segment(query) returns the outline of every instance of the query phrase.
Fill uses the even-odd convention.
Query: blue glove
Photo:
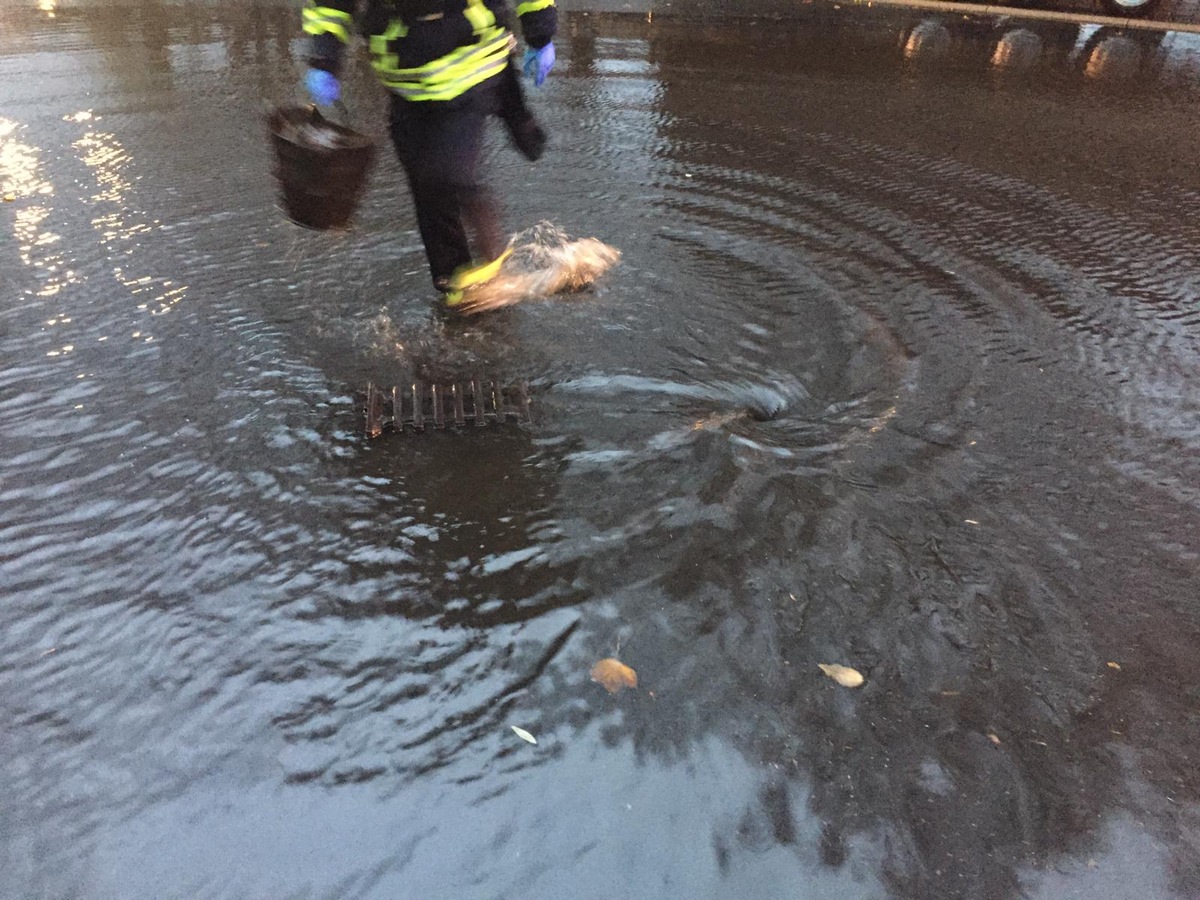
[[[308,70],[304,80],[305,86],[314,103],[323,106],[327,106],[337,101],[340,96],[340,83],[336,76],[325,70],[312,68]]]
[[[530,48],[525,51],[523,62],[523,70],[525,75],[533,78],[535,86],[540,87],[553,67],[556,59],[556,55],[553,42],[549,42],[539,50]]]

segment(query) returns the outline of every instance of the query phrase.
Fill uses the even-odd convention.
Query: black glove
[[[543,154],[548,139],[545,131],[532,116],[522,121],[512,122],[506,122],[514,144],[521,153],[530,161],[537,161]]]

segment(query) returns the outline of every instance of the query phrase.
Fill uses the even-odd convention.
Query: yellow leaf
[[[637,675],[635,670],[614,658],[606,658],[596,663],[591,670],[591,679],[600,684],[610,693],[617,693],[625,688],[636,688],[638,683]]]
[[[1115,670],[1121,670],[1121,666],[1117,662],[1110,661],[1106,663],[1108,667]]]
[[[842,686],[850,688],[856,688],[862,685],[865,680],[863,675],[855,669],[837,664],[817,664],[822,672]]]

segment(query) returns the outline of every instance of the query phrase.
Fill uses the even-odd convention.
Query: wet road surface
[[[453,323],[436,316],[400,173],[385,155],[351,235],[297,230],[276,209],[262,112],[290,96],[301,66],[294,9],[241,3],[44,3],[0,10],[0,655],[0,896],[16,898],[885,898],[1159,898],[1200,896],[1200,786],[1197,775],[1200,601],[1200,272],[1195,151],[1200,43],[1192,38],[822,7],[797,23],[706,24],[571,14],[548,87],[534,95],[554,142],[536,167],[497,141],[490,162],[513,229],[547,218],[620,247],[624,263],[593,293]],[[421,378],[527,384],[534,420],[452,433],[363,436],[363,390]],[[639,688],[611,696],[587,677],[593,662],[612,655],[637,669]],[[360,64],[349,104],[365,126],[380,98]],[[856,691],[825,678],[818,663],[852,665],[867,677]]]

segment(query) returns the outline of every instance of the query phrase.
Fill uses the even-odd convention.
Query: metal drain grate
[[[417,381],[385,388],[369,383],[366,390],[365,427],[367,437],[377,437],[386,431],[402,431],[406,429],[422,432],[430,428],[443,429],[508,421],[531,422],[529,395],[525,385],[500,385],[494,381],[475,379],[445,384]]]

